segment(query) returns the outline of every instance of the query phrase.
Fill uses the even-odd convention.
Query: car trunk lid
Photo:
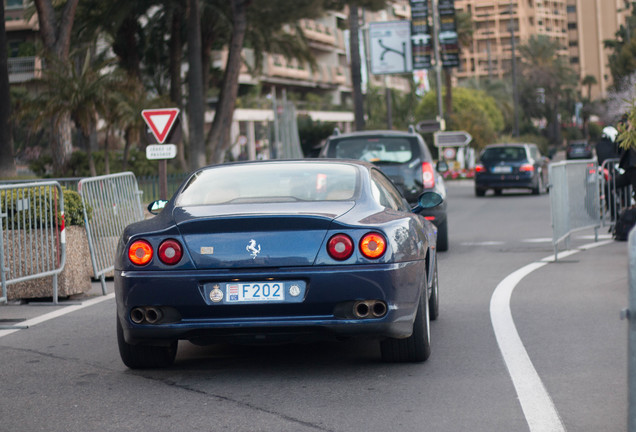
[[[348,212],[355,205],[351,200],[338,202],[304,203],[267,203],[186,207],[175,209],[174,218],[185,243],[185,247],[197,268],[204,269],[272,267],[291,266],[305,266],[313,264],[331,224],[334,219]]]

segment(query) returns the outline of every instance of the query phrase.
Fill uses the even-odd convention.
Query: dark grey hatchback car
[[[536,144],[522,143],[506,143],[504,144],[493,144],[486,146],[480,155],[479,160],[475,167],[475,194],[480,197],[485,195],[487,189],[493,189],[496,195],[500,195],[503,189],[530,189],[532,193],[537,195],[543,192],[548,184],[548,158],[542,156]]]
[[[321,151],[319,157],[328,158],[364,160],[372,163],[380,168],[393,182],[411,205],[415,205],[420,194],[425,191],[435,191],[445,199],[441,205],[433,209],[421,211],[421,215],[432,222],[438,228],[437,249],[445,252],[448,248],[448,233],[446,195],[446,189],[443,178],[439,173],[425,140],[410,127],[408,132],[383,130],[354,132],[342,134],[336,130],[333,135],[328,138]]]

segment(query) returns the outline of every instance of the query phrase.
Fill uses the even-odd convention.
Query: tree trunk
[[[110,141],[111,130],[110,126],[107,126],[106,129],[104,145],[104,152],[105,156],[104,163],[104,174],[106,175],[110,174],[110,159],[109,161]]]
[[[361,77],[361,62],[359,50],[359,27],[358,8],[351,5],[349,15],[350,42],[351,64],[351,72],[353,92],[355,130],[359,131],[364,130],[365,125],[364,114],[363,97],[361,87],[362,80]]]
[[[0,6],[0,178],[15,177],[16,173],[13,144],[10,119],[11,113],[11,102],[9,88],[7,57],[7,43],[4,16],[4,1]]]
[[[446,112],[446,119],[450,119],[453,113],[452,106],[452,68],[445,68],[444,70],[445,88],[446,86],[445,100],[444,104]]]
[[[214,118],[207,141],[212,159],[211,163],[222,163],[226,152],[231,144],[230,134],[238,89],[238,81],[242,59],[241,55],[247,27],[247,10],[250,0],[231,0],[231,6],[233,17],[233,28],[229,48],[229,52],[223,80]]]
[[[181,74],[182,43],[181,38],[181,7],[175,5],[172,9],[170,47],[170,61],[169,65],[170,81],[170,98],[181,111],[182,107]],[[181,171],[185,172],[188,168],[185,156],[185,151],[183,137],[177,143],[177,160]]]
[[[200,17],[200,9],[198,0],[189,0],[188,27],[188,52],[189,70],[188,85],[189,91],[188,108],[190,158],[189,156],[190,170],[198,169],[206,164],[204,134],[204,122],[205,110],[204,105],[201,60],[201,40]]]
[[[70,42],[70,37],[77,5],[79,0],[67,0],[61,15],[58,20],[51,0],[33,0],[37,11],[41,37],[45,48],[49,55],[54,56],[62,62],[68,62]],[[72,150],[71,129],[71,119],[69,113],[60,113],[57,121],[52,120],[52,132],[54,170],[58,173],[62,173],[70,159]]]

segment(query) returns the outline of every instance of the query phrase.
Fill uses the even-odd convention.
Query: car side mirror
[[[412,210],[413,213],[418,213],[426,209],[431,209],[440,205],[444,200],[443,196],[436,192],[430,191],[426,191],[421,194],[418,198],[417,204]]]
[[[449,170],[449,166],[447,162],[445,160],[441,160],[437,162],[436,166],[436,170],[440,173],[444,173],[448,171]]]
[[[147,209],[151,214],[155,215],[159,214],[161,210],[165,207],[168,202],[168,200],[156,200],[148,205]]]

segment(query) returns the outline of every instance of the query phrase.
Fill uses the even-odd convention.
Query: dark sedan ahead
[[[529,189],[534,195],[542,193],[548,183],[548,159],[542,156],[536,144],[516,143],[496,144],[486,146],[481,153],[475,168],[475,194],[480,197],[485,195],[487,189],[492,189],[496,195],[500,195],[503,189]]]
[[[382,358],[388,361],[426,361],[430,352],[430,320],[438,316],[436,228],[418,212],[441,204],[442,196],[431,191],[421,194],[418,206],[411,209],[391,181],[374,165],[357,161],[307,160],[250,162],[213,166],[197,170],[180,188],[157,217],[127,226],[119,243],[114,276],[117,307],[117,334],[121,360],[131,368],[169,366],[174,360],[180,338],[199,344],[220,343],[274,343],[321,338],[369,337],[380,340]]]

